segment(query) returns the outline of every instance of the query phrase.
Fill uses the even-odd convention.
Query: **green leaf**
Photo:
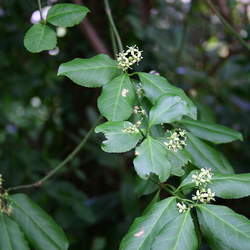
[[[199,205],[197,208],[198,217],[201,230],[204,236],[212,249],[221,250],[237,249],[238,250],[249,250],[250,242],[250,221],[245,217],[236,213],[228,207],[215,205]]]
[[[159,189],[159,186],[154,182],[150,179],[146,180],[142,179],[138,176],[136,176],[135,188],[135,194],[139,197],[141,196],[150,194],[154,192],[158,189]]]
[[[185,173],[185,171],[181,168],[190,162],[191,160],[189,153],[184,149],[182,149],[177,152],[173,152],[169,150],[166,150],[167,155],[167,159],[170,161],[171,167],[171,175],[179,176],[183,176]]]
[[[123,130],[133,125],[131,122],[125,121],[120,121],[116,122],[106,122],[96,127],[95,132],[98,133],[104,133],[104,134],[107,139],[102,144],[102,148],[105,152],[114,153],[119,153],[128,151],[135,147],[139,141],[142,137],[141,133],[138,131],[137,133],[133,133],[123,132]]]
[[[188,211],[182,214],[181,214],[174,219],[169,222],[165,226],[160,232],[156,238],[153,244],[151,249],[154,250],[164,250],[168,249],[175,250],[197,250],[198,248],[198,241],[190,211]]]
[[[155,238],[160,231],[168,222],[176,217],[179,213],[176,207],[176,198],[172,197],[163,200],[154,204],[144,215],[136,219],[133,223],[128,232],[123,239],[120,246],[120,250],[130,250],[134,249],[139,250],[150,250],[153,242]]]
[[[179,121],[184,127],[198,137],[212,142],[216,144],[222,143],[226,143],[231,142],[235,140],[243,140],[241,133],[238,132],[234,130],[221,125],[219,125],[207,122],[194,120],[186,119],[182,119],[184,120]]]
[[[40,23],[32,26],[26,33],[24,39],[24,45],[27,50],[33,53],[38,53],[45,50],[50,50],[55,48],[57,43],[57,39],[55,31],[46,25],[44,24],[40,24]]]
[[[185,148],[190,155],[191,156],[192,164],[199,168],[210,168],[214,171],[215,171],[226,174],[230,174],[234,172],[233,169],[229,163],[223,155],[219,152],[198,138],[190,133],[187,133],[188,137],[187,144]]]
[[[225,174],[215,173],[212,178],[211,183],[208,184],[208,188],[211,188],[212,191],[215,192],[215,196],[222,198],[227,199],[241,198],[250,195],[250,174]],[[181,190],[189,189],[195,187],[195,184],[192,180],[192,175],[195,175],[200,171],[194,170],[183,180],[178,189],[183,189]]]
[[[46,213],[37,205],[24,194],[16,194],[11,196],[11,199],[13,207],[13,211],[12,216],[19,225],[27,237],[28,240],[33,247],[38,250],[63,250],[68,249],[69,244],[67,238],[62,230],[47,213]]]
[[[184,101],[178,96],[175,96],[166,94],[162,96],[161,96],[156,103],[156,105],[151,108],[149,115],[149,125],[151,126],[162,123],[170,123],[181,120],[184,115],[188,115],[188,112],[187,103]]]
[[[9,217],[0,213],[0,250],[28,250],[30,249],[27,243],[23,233],[20,229],[17,223]]]
[[[102,115],[106,117],[108,120],[115,121],[120,121],[125,120],[129,118],[133,112],[133,105],[135,102],[135,92],[134,87],[131,82],[129,76],[126,74],[122,74],[114,79],[103,87],[102,93],[98,99],[98,107]]]
[[[58,76],[66,76],[74,82],[79,85],[87,87],[100,87],[104,85],[123,72],[117,67],[117,61],[113,60],[108,56],[103,54],[101,54],[88,59],[83,59],[77,58],[65,63],[61,64],[58,70]]]
[[[198,118],[197,117],[197,109],[196,107],[190,99],[191,98],[188,98],[183,90],[172,85],[168,82],[166,78],[159,76],[151,74],[145,73],[139,72],[141,73],[138,73],[140,80],[141,80],[143,89],[145,93],[145,96],[154,104],[156,103],[158,98],[164,94],[176,95],[180,97],[183,101],[187,102],[189,116],[194,119]]]
[[[48,22],[56,26],[67,27],[71,27],[76,25],[80,23],[89,11],[89,9],[83,6],[75,4],[66,3],[64,4],[56,4],[50,8],[46,19]]]
[[[170,174],[171,165],[166,156],[166,150],[164,146],[163,146],[161,142],[149,136],[142,142],[142,144],[138,147],[136,149],[136,157],[134,160],[134,165],[138,175],[142,178],[144,179],[148,179],[151,173],[158,175],[160,181],[163,182],[167,180]]]

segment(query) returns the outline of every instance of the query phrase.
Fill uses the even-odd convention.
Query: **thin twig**
[[[38,6],[39,7],[40,19],[43,20],[42,9],[41,0],[37,0]]]
[[[110,34],[112,45],[114,58],[116,58],[116,57],[118,53],[117,45],[114,33],[112,28],[110,26]]]
[[[79,27],[81,32],[85,34],[90,43],[93,48],[97,53],[101,53],[109,55],[111,55],[111,53],[109,53],[109,51],[105,43],[98,32],[98,31],[90,21],[88,17],[85,17],[83,21],[81,23]],[[81,0],[74,0],[73,2],[76,4],[82,5],[85,3]]]
[[[36,182],[31,184],[23,185],[18,186],[9,188],[8,191],[10,191],[22,189],[26,189],[36,187],[40,187],[44,182],[50,178],[55,174],[69,162],[76,156],[86,143],[93,132],[96,126],[102,118],[102,116],[100,116],[97,121],[88,132],[82,140],[70,154],[60,163],[46,175],[42,178]]]
[[[242,38],[238,33],[227,21],[221,14],[214,5],[211,0],[206,0],[207,4],[220,20],[222,23],[234,37],[238,39],[241,44],[248,50],[250,50],[250,45],[245,41]]]
[[[105,7],[105,11],[107,15],[110,25],[114,33],[115,37],[117,41],[118,47],[120,52],[123,51],[123,47],[119,33],[115,25],[111,11],[110,7],[109,2],[108,0],[104,0]]]

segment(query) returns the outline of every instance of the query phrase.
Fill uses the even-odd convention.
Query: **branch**
[[[119,52],[123,51],[123,47],[119,33],[115,25],[112,14],[110,7],[109,2],[108,0],[104,0],[105,7],[105,11],[107,15],[110,25],[114,33],[115,38],[116,38],[119,50]]]
[[[85,34],[90,43],[93,48],[97,53],[101,53],[105,54],[110,55],[110,53],[105,44],[100,37],[94,27],[89,21],[87,17],[85,17],[83,21],[80,25],[80,28],[81,32]],[[74,0],[74,3],[77,4],[81,5],[83,4],[82,0]]]
[[[217,9],[214,5],[211,0],[206,0],[207,3],[210,8],[216,15],[220,20],[222,23],[233,36],[237,39],[238,39],[241,44],[248,50],[250,50],[250,45],[246,42],[242,38],[237,32],[226,20]]]
[[[10,191],[22,189],[27,189],[35,187],[39,187],[43,185],[43,183],[53,176],[54,175],[69,162],[76,156],[86,143],[93,132],[96,126],[102,118],[102,116],[100,116],[97,121],[88,132],[84,138],[82,140],[70,154],[60,163],[46,175],[42,178],[36,182],[31,184],[23,185],[18,186],[9,188],[7,191]]]

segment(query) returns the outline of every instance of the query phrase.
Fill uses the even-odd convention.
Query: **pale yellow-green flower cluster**
[[[120,52],[117,56],[118,67],[122,69],[123,71],[127,71],[127,70],[132,68],[131,66],[135,64],[136,63],[138,64],[142,59],[142,51],[139,50],[137,46],[133,45],[135,46],[130,46],[126,47],[129,48],[125,51]]]
[[[202,168],[199,173],[195,174],[192,175],[192,181],[196,183],[195,184],[198,189],[195,195],[193,195],[192,200],[197,201],[203,203],[208,203],[212,201],[215,201],[215,193],[209,188],[207,188],[207,185],[211,182],[213,175],[213,174],[211,171],[211,169],[208,169]]]
[[[141,121],[137,121],[136,123],[131,125],[128,127],[123,129],[122,132],[127,133],[133,133],[131,134],[135,133],[138,133],[139,131],[138,127],[139,128],[141,124]]]
[[[11,214],[13,209],[12,210],[12,206],[9,203],[9,197],[8,192],[3,189],[3,179],[1,173],[0,175],[0,213],[2,214],[9,215]]]
[[[203,188],[205,189],[197,190],[195,195],[193,195],[192,200],[198,201],[202,203],[209,203],[211,201],[215,201],[215,197],[214,199],[215,194],[216,193],[212,192],[210,188],[207,189]]]
[[[196,186],[204,186],[206,184],[210,183],[212,178],[213,174],[211,171],[211,169],[208,169],[202,168],[198,174],[193,174],[192,177],[193,182],[195,182]]]
[[[169,135],[166,139],[168,140],[165,142],[164,143],[165,145],[170,151],[177,152],[182,149],[186,146],[186,138],[187,140],[186,133],[187,133],[186,130],[179,128],[172,130],[171,132],[170,130],[170,137]]]

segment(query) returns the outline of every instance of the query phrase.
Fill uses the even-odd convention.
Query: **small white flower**
[[[188,210],[188,208],[185,203],[181,202],[180,204],[178,201],[177,206],[179,213],[183,213]]]
[[[129,91],[128,89],[124,88],[123,90],[122,88],[121,95],[124,97],[126,97]]]

